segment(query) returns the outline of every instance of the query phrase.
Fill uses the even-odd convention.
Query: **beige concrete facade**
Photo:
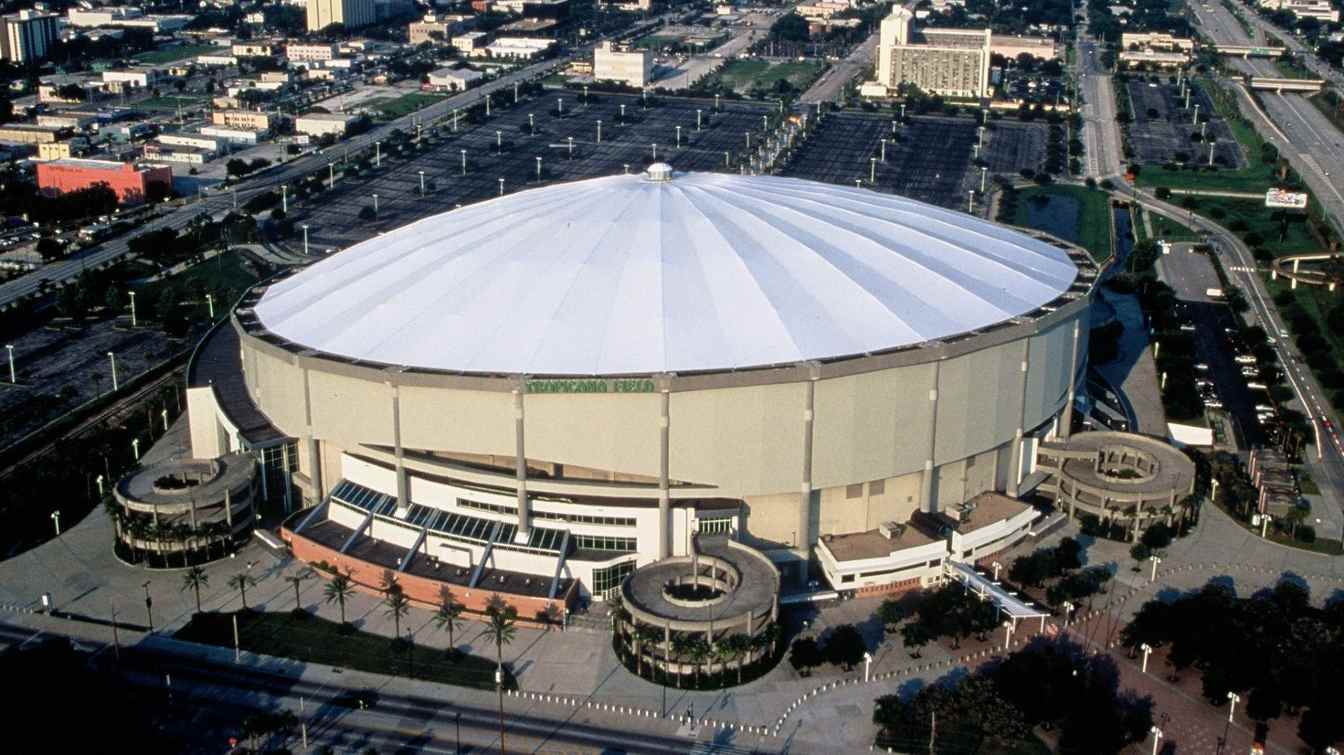
[[[925,29],[917,33],[913,28],[913,13],[902,6],[896,6],[880,25],[876,84],[885,88],[887,94],[895,94],[901,85],[912,85],[927,93],[960,98],[984,98],[990,95],[989,67],[991,52],[991,33],[989,29]]]

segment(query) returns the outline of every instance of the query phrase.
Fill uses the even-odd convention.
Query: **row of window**
[[[731,534],[733,529],[732,526],[732,517],[718,517],[698,520],[698,528],[700,533],[707,534]]]
[[[631,517],[619,517],[570,514],[533,510],[532,517],[536,519],[559,521],[574,523],[625,526],[632,527],[636,525],[636,520]],[[467,508],[490,512],[504,515],[517,516],[517,508],[513,506],[503,505],[458,498],[457,505],[462,508]]]
[[[629,560],[607,567],[593,570],[593,582],[591,589],[594,595],[605,595],[611,590],[620,586],[624,579],[635,571],[635,561]]]
[[[941,559],[936,559],[923,563],[917,563],[901,567],[861,573],[856,576],[865,579],[893,574],[914,569],[925,568],[934,568],[941,564]],[[856,574],[841,575],[841,583],[851,583],[855,581]]]
[[[630,537],[619,537],[592,535],[573,535],[577,548],[584,550],[591,550],[625,552],[637,552],[637,539]]]

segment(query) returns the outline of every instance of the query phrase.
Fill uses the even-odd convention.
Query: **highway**
[[[566,64],[578,54],[596,45],[596,41],[565,56],[536,63],[392,121],[375,127],[363,134],[352,137],[321,153],[313,153],[271,168],[227,190],[208,193],[203,200],[186,203],[142,225],[134,231],[81,251],[25,275],[0,284],[0,311],[16,302],[78,277],[84,270],[104,267],[124,257],[128,251],[126,243],[134,235],[166,228],[181,229],[202,213],[218,214],[245,203],[256,194],[271,190],[319,170],[335,160],[338,154],[356,153],[385,138],[394,128],[413,133],[416,123],[427,123],[451,114],[453,109],[466,108],[483,100],[486,95],[501,92],[511,98],[513,85],[541,77]],[[656,17],[622,32],[621,36],[632,35],[662,22]]]
[[[1242,112],[1251,120],[1258,132],[1279,150],[1311,189],[1338,230],[1344,230],[1344,135],[1313,105],[1301,94],[1260,91],[1258,96],[1264,107],[1257,105],[1242,82],[1225,78],[1222,83],[1235,89]],[[1220,3],[1210,3],[1207,7],[1191,1],[1192,16],[1203,32],[1217,43],[1234,44],[1263,44],[1266,29],[1288,42],[1290,35],[1269,25],[1253,13],[1243,8],[1243,15],[1251,22],[1254,38],[1248,36],[1235,17]],[[1233,66],[1240,72],[1256,76],[1278,77],[1282,75],[1272,60],[1265,58],[1234,59]],[[1247,155],[1252,161],[1258,156]]]
[[[867,71],[872,71],[875,62],[880,33],[878,29],[874,29],[867,39],[855,46],[847,56],[827,69],[817,81],[799,98],[799,102],[805,105],[812,105],[822,102],[834,102],[845,86],[857,76]]]
[[[1344,444],[1337,431],[1339,422],[1326,419],[1335,415],[1324,391],[1293,347],[1290,334],[1270,299],[1253,254],[1243,241],[1224,227],[1180,207],[1157,199],[1150,191],[1129,186],[1128,198],[1147,210],[1185,224],[1206,235],[1232,280],[1243,290],[1250,305],[1249,320],[1262,325],[1275,341],[1274,348],[1300,409],[1308,416],[1318,457],[1308,459],[1308,469],[1328,499],[1344,509]],[[1098,179],[1111,178],[1117,186],[1125,186],[1120,155],[1121,132],[1113,117],[1104,117],[1115,101],[1110,92],[1110,76],[1098,75],[1098,65],[1092,54],[1094,44],[1082,30],[1078,44],[1079,71],[1086,100],[1083,110],[1086,126],[1084,131],[1088,175]],[[1262,135],[1273,134],[1282,153],[1301,172],[1313,155],[1292,150],[1287,132],[1308,128],[1306,117],[1274,135],[1278,127],[1256,107],[1243,88],[1239,94],[1245,111]],[[1344,217],[1344,198],[1321,171],[1302,173],[1337,222]],[[1247,41],[1247,36],[1229,13],[1206,14],[1194,3],[1197,18],[1209,19],[1209,32],[1232,44]],[[1301,101],[1299,95],[1270,95],[1298,107],[1293,112],[1316,111],[1310,104]],[[1321,144],[1307,141],[1300,146],[1314,145],[1319,150]],[[1325,532],[1322,536],[1335,537],[1336,533]],[[1251,61],[1253,65],[1262,65],[1265,61]]]

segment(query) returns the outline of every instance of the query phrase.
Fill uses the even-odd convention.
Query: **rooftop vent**
[[[646,171],[646,176],[648,180],[656,182],[664,182],[671,181],[673,176],[673,169],[669,164],[662,162],[658,162],[650,165]]]

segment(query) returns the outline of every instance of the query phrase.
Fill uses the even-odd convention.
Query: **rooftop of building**
[[[138,167],[130,163],[112,160],[104,160],[84,158],[62,158],[48,162],[44,165],[67,168],[76,168],[85,170],[120,171],[136,169]]]
[[[895,537],[888,537],[876,529],[855,533],[822,536],[821,541],[836,560],[842,562],[882,558],[889,556],[894,551],[926,545],[939,541],[933,537],[908,524],[899,526],[893,533]]]
[[[956,530],[964,534],[1013,517],[1033,508],[1030,504],[1003,494],[991,491],[981,493],[973,497],[949,516],[956,522]]]

